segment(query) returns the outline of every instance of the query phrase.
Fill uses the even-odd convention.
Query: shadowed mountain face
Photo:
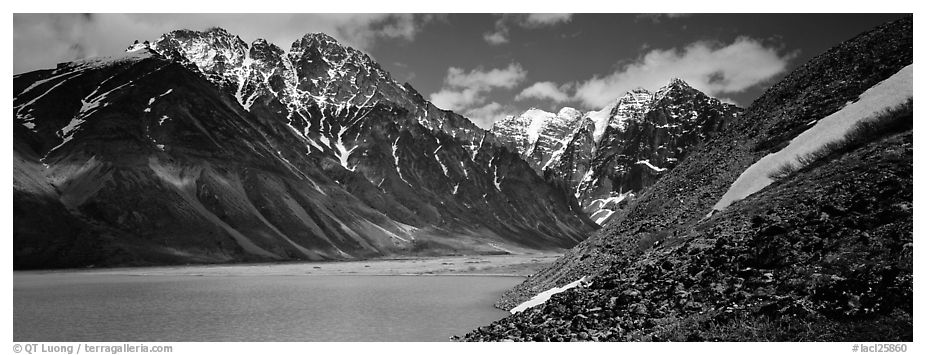
[[[805,341],[911,341],[913,297],[913,129],[912,96],[913,16],[874,28],[831,49],[798,68],[769,89],[744,112],[655,183],[620,216],[549,266],[506,294],[497,305],[510,310],[538,293],[583,279],[588,283],[553,296],[545,303],[466,334],[466,340],[538,340]],[[821,144],[820,149],[795,157],[791,165],[782,165],[767,176],[774,181],[729,204],[717,204],[746,175],[754,167],[809,140]],[[831,132],[832,121],[859,119],[844,132]]]
[[[392,255],[490,253],[570,247],[585,237],[594,226],[571,207],[570,197],[545,182],[515,153],[501,146],[495,137],[457,114],[437,109],[407,85],[400,85],[367,56],[320,34],[306,35],[287,52],[260,39],[249,46],[222,29],[203,32],[174,31],[150,45],[133,45],[125,55],[61,64],[56,68],[14,76],[14,267],[33,268],[215,262],[348,259]]]

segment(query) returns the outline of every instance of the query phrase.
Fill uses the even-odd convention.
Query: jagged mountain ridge
[[[492,131],[514,149],[518,150],[537,172],[575,195],[583,209],[599,224],[605,224],[618,209],[678,164],[692,148],[708,139],[741,112],[740,108],[709,97],[676,77],[653,93],[641,88],[631,90],[602,109],[581,114],[572,108],[563,108],[558,115],[534,109],[519,116],[512,116],[495,124]]]
[[[14,226],[16,267],[41,267],[310,259],[337,259],[391,255],[506,252],[512,250],[563,248],[580,241],[593,227],[571,210],[567,196],[542,181],[518,155],[495,143],[494,136],[477,128],[460,115],[436,109],[407,85],[399,85],[364,54],[342,46],[321,35],[307,35],[292,45],[300,55],[288,55],[262,40],[249,47],[223,30],[215,29],[203,32],[175,31],[150,44],[135,45],[123,56],[62,64],[57,68],[14,76],[14,155],[22,167],[13,179],[37,183],[14,185],[14,206],[33,200],[38,210],[57,211],[78,223],[74,233],[57,237],[34,225],[43,223],[34,210],[16,209],[17,222]],[[96,235],[98,249],[87,251],[78,244],[87,235]],[[341,72],[331,68],[330,63],[342,60]]]
[[[581,115],[578,110],[568,107],[564,107],[557,113],[547,112],[536,108],[532,108],[517,116],[509,116],[493,125],[492,132],[505,144],[514,151],[520,152],[521,156],[525,159],[538,174],[543,174],[543,170],[552,159],[555,152],[563,148],[567,143],[564,139],[573,129]]]
[[[371,58],[361,51],[341,45],[333,38],[323,33],[310,33],[295,41],[288,52],[262,39],[257,39],[249,46],[241,39],[220,28],[214,28],[203,32],[184,30],[170,32],[153,42],[150,47],[175,59],[188,60],[226,91],[233,92],[237,100],[249,111],[258,100],[275,113],[285,112],[290,124],[311,127],[324,123],[311,111],[338,112],[354,107],[362,110],[384,100],[410,112],[425,128],[442,130],[453,136],[470,142],[468,149],[475,150],[479,148],[476,141],[483,139],[483,131],[461,116],[439,109],[425,100],[409,84],[399,84]],[[335,132],[322,132],[331,138]]]

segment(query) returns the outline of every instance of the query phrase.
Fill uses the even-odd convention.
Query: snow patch
[[[504,177],[502,176],[500,177],[498,173],[498,167],[496,164],[494,167],[494,177],[493,181],[495,188],[499,191],[501,191],[501,182]]]
[[[86,122],[78,116],[71,119],[71,121],[66,126],[62,128],[60,132],[60,136],[66,138],[64,139],[69,141],[71,132],[77,129],[82,123]]]
[[[576,287],[587,287],[589,283],[587,281],[587,276],[583,276],[582,278],[566,285],[561,287],[555,287],[540,293],[536,295],[529,300],[518,305],[510,310],[510,314],[515,314],[544,303],[554,295]]]
[[[150,106],[158,99],[159,99],[164,96],[171,93],[172,91],[172,89],[168,89],[167,91],[155,97],[149,98],[148,105],[149,106]]]
[[[121,63],[136,62],[152,57],[153,52],[146,50],[137,50],[139,51],[125,52],[112,56],[94,57],[72,62],[74,66],[80,69],[94,69]]]
[[[408,185],[412,186],[403,176],[401,171],[399,158],[398,151],[398,143],[401,136],[399,136],[392,145],[392,153],[394,160],[394,164],[398,175],[400,179]]]
[[[593,121],[595,128],[593,134],[593,138],[594,142],[598,143],[603,135],[606,128],[610,119],[610,114],[612,110],[616,107],[617,103],[615,102],[605,107],[598,111],[591,111],[586,114],[586,117]]]
[[[600,209],[607,205],[611,203],[615,203],[615,204],[619,203],[633,194],[630,192],[625,192],[627,193],[622,193],[616,196],[611,196],[606,198],[600,199],[596,199],[591,202],[589,206],[590,209],[595,210]]]
[[[307,140],[310,145],[311,146],[307,145],[307,149],[308,151],[307,153],[311,152],[311,150],[310,146],[313,147],[319,151],[322,152],[324,151],[324,148],[322,147],[316,142],[312,139],[308,137],[306,137]]]
[[[73,77],[61,80],[43,93],[37,96],[28,102],[20,105],[16,107],[16,117],[30,122],[33,118],[28,113],[26,110],[25,116],[22,111],[27,108],[31,111],[31,105],[53,91],[58,87],[65,83],[69,80],[79,75],[79,73],[70,72],[65,74],[64,74],[47,79],[45,79],[46,81],[50,80],[67,75],[71,74],[75,74]],[[31,90],[33,86],[37,86],[37,83],[29,87],[24,93]]]
[[[600,209],[591,215],[590,217],[594,222],[600,226],[603,226],[606,221],[612,216],[615,211],[607,209]]]
[[[667,168],[665,168],[657,167],[651,164],[648,159],[644,160],[641,160],[636,162],[636,164],[642,164],[657,172],[662,172],[667,170]]]
[[[714,206],[712,211],[721,211],[734,202],[745,198],[769,185],[774,181],[768,175],[786,164],[797,164],[799,158],[818,150],[827,144],[843,138],[857,123],[876,116],[885,110],[897,107],[913,97],[913,68],[911,64],[862,93],[857,100],[838,111],[822,119],[792,140],[787,147],[777,152],[767,155],[745,170],[734,182],[728,190]]]
[[[447,166],[441,161],[440,156],[441,155],[436,154],[436,150],[434,155],[435,159],[442,169],[443,175],[449,178],[449,170]]]
[[[525,119],[529,122],[526,132],[528,137],[528,143],[533,146],[539,139],[541,132],[556,115],[552,113],[533,108],[523,113],[521,117]]]
[[[468,180],[469,178],[468,171],[463,161],[462,160],[458,162],[460,163],[461,169],[464,174],[464,178]]]
[[[352,147],[354,148],[348,149],[346,148],[343,142],[343,137],[348,127],[341,127],[338,134],[338,138],[335,144],[337,151],[337,156],[339,160],[341,165],[346,169],[351,171],[355,171],[355,167],[348,167],[349,159],[351,154],[359,145]]]
[[[146,43],[135,43],[127,48],[125,52],[134,52],[150,48],[150,45]]]
[[[69,75],[76,74],[74,71],[69,71],[62,74],[60,74],[44,79],[35,81],[35,82],[21,92],[20,95],[23,95],[29,92],[33,89],[43,84],[56,79],[64,77]],[[54,86],[58,86],[65,81],[63,81]],[[49,93],[46,90],[45,94]],[[31,100],[34,101],[36,100]]]
[[[581,192],[588,183],[592,181],[592,177],[594,173],[594,171],[590,168],[589,168],[580,181],[580,183],[576,188],[574,195],[577,199],[581,196]]]

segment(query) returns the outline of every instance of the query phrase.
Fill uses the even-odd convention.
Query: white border
[[[470,0],[457,2],[417,1],[378,1],[372,0],[344,1],[232,2],[201,2],[185,0],[72,2],[63,0],[19,1],[12,4],[11,13],[6,17],[5,38],[12,39],[12,12],[267,12],[392,12],[396,13],[419,12],[658,12],[883,12],[917,13],[922,2],[884,0],[870,1],[811,2],[804,0],[777,0],[758,4],[741,0],[703,1],[620,2],[616,1],[575,0],[544,3],[537,1]],[[700,343],[585,343],[581,344],[525,343],[462,344],[456,343],[164,343],[174,346],[175,354],[230,353],[329,353],[335,354],[356,353],[380,354],[385,353],[412,353],[471,354],[475,352],[506,353],[556,353],[572,351],[607,354],[631,353],[712,354],[826,354],[850,354],[852,343],[732,343],[722,344]],[[9,124],[4,126],[3,140],[8,152],[3,159],[8,187],[12,184],[11,131]],[[7,291],[2,294],[4,316],[12,322],[12,271],[3,275]],[[5,45],[4,65],[8,79],[13,76],[12,53],[13,40],[8,40]],[[8,232],[12,227],[12,189],[5,191],[7,198],[3,217]],[[12,236],[8,233],[4,249],[7,270],[12,270]],[[914,249],[915,268],[914,275],[922,275],[923,246]],[[914,306],[914,330],[924,329],[922,306]],[[915,342],[909,345],[908,353],[918,352],[922,336],[915,335]],[[914,299],[923,294],[924,288],[919,280],[914,282]],[[12,109],[12,86],[8,84],[4,89]],[[5,332],[8,346],[12,346],[12,324]],[[914,209],[914,221],[922,221],[920,209]],[[914,236],[920,235],[921,223],[914,223]],[[922,194],[923,188],[915,188],[914,201]],[[925,38],[915,25],[914,37]],[[923,58],[920,48],[915,48],[915,57]],[[920,81],[915,79],[914,91],[920,91]],[[923,176],[920,169],[915,167],[915,176]]]

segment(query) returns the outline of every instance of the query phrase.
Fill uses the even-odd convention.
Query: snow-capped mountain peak
[[[582,113],[578,110],[574,108],[570,107],[563,107],[558,111],[557,116],[565,120],[569,120],[574,121],[581,117]]]
[[[617,104],[611,113],[611,116],[608,122],[608,126],[615,128],[623,129],[627,120],[640,120],[648,106],[652,101],[652,93],[642,88],[638,88],[628,92],[617,101]]]
[[[542,167],[560,150],[566,145],[564,137],[575,128],[581,117],[581,112],[573,108],[565,107],[554,113],[535,108],[532,108],[517,116],[510,116],[503,120],[495,123],[492,131],[503,142],[511,148],[517,151],[538,173],[542,173]]]
[[[669,79],[669,83],[668,86],[691,87],[690,86],[687,82],[680,78],[676,77]]]
[[[214,27],[204,31],[182,30],[176,30],[163,35],[152,44],[151,48],[160,52],[167,52],[171,50],[176,50],[188,60],[194,63],[202,71],[207,74],[214,74],[223,75],[226,70],[241,66],[248,54],[248,45],[237,36],[232,35],[222,28]]]
[[[323,33],[309,33],[296,40],[287,51],[263,39],[256,40],[249,46],[238,37],[220,28],[204,31],[179,30],[168,33],[152,44],[152,48],[173,59],[194,64],[204,75],[225,91],[231,93],[244,108],[250,111],[255,104],[277,102],[283,106],[271,109],[280,112],[295,130],[307,135],[315,131],[332,141],[338,140],[333,135],[349,124],[357,124],[379,103],[385,102],[406,110],[412,118],[431,131],[441,130],[457,138],[478,142],[484,132],[467,119],[453,113],[440,110],[425,100],[414,90],[397,82],[366,53],[342,44],[332,37]],[[320,113],[325,113],[327,122],[322,122]],[[473,142],[470,149],[479,149]]]
[[[302,49],[314,48],[321,52],[326,52],[330,55],[338,55],[353,54],[352,52],[363,53],[348,46],[343,46],[338,40],[327,34],[319,32],[314,32],[312,33],[307,33],[293,43],[290,52],[292,53]]]
[[[150,50],[150,43],[147,41],[140,43],[136,40],[132,45],[128,46],[125,52],[136,52],[142,50]]]
[[[653,95],[653,101],[659,101],[670,95],[680,93],[699,93],[701,92],[690,86],[687,82],[682,79],[678,78],[672,78],[669,83],[656,91]]]
[[[505,140],[546,177],[555,180],[558,185],[568,187],[589,214],[599,212],[592,201],[616,194],[622,195],[632,192],[639,192],[679,163],[689,148],[717,130],[725,120],[735,117],[738,109],[730,105],[725,105],[693,88],[682,80],[674,78],[654,93],[642,88],[632,89],[601,109],[582,114],[571,108],[562,108],[557,115],[533,108],[518,116],[499,122],[493,131]],[[569,123],[569,129],[555,130],[547,128],[552,122]],[[604,224],[614,210],[610,211],[595,221]]]
[[[623,129],[627,120],[638,120],[642,118],[642,114],[653,100],[653,94],[647,90],[642,88],[636,88],[626,93],[612,103],[597,111],[590,111],[586,115],[595,125],[593,136],[595,142],[599,142],[604,134],[607,127]]]

